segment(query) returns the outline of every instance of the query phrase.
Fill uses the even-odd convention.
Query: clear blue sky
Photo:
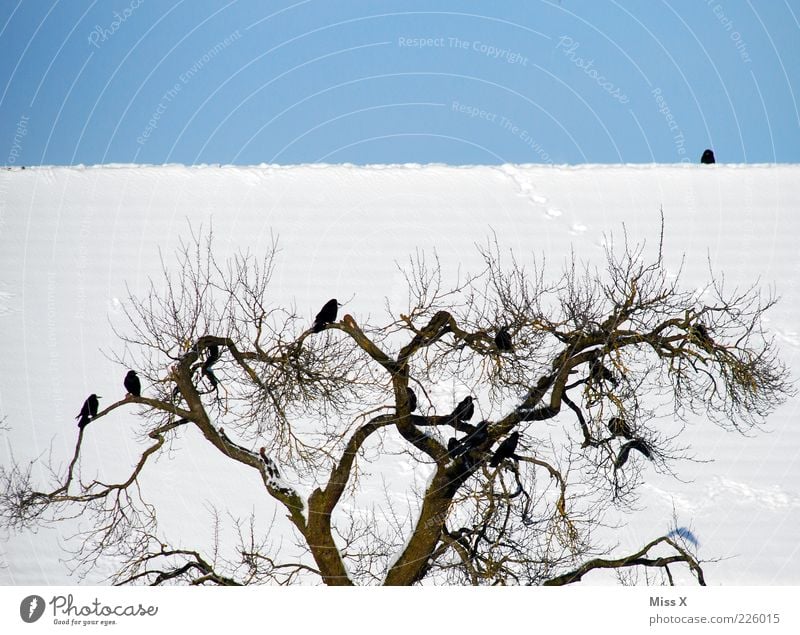
[[[296,2],[179,0],[1,0],[0,11],[0,165],[136,163],[450,163],[695,163],[706,146],[715,149],[718,162],[800,162],[800,0],[535,0],[496,2],[417,0],[355,1],[306,0]]]

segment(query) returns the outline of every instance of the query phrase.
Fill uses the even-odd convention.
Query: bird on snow
[[[648,458],[651,458],[651,451],[647,444],[641,439],[635,439],[628,442],[623,445],[615,462],[614,466],[615,470],[621,468],[628,461],[630,450],[634,449],[638,451]]]
[[[78,426],[80,428],[86,427],[92,418],[93,418],[97,415],[99,404],[99,396],[95,394],[91,394],[85,401],[80,412],[75,419],[79,419]]]
[[[409,387],[407,387],[407,399],[409,406],[409,412],[414,412],[417,408],[417,398],[413,390]]]
[[[505,459],[512,458],[516,458],[515,451],[520,437],[519,432],[515,431],[500,444],[489,462],[490,467],[498,467]]]
[[[607,426],[610,432],[614,436],[622,436],[627,439],[631,439],[633,438],[631,429],[627,422],[621,417],[612,417],[608,422]]]
[[[494,339],[497,349],[502,352],[511,351],[513,350],[513,345],[511,336],[507,325],[505,325],[499,329]]]
[[[139,379],[135,371],[129,370],[125,377],[124,381],[124,385],[129,395],[133,395],[135,397],[141,397],[141,384]]]
[[[468,396],[461,401],[456,407],[451,416],[451,417],[457,421],[468,421],[474,414],[473,396]]]
[[[312,332],[317,333],[321,332],[325,327],[326,325],[335,321],[337,316],[338,308],[341,304],[334,298],[327,302],[316,316],[312,328]]]
[[[705,149],[701,157],[701,164],[715,164],[715,159],[714,152],[710,149]]]

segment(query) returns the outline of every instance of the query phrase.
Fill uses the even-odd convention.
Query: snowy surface
[[[634,240],[656,241],[663,207],[668,263],[675,268],[685,252],[684,286],[699,285],[708,278],[707,260],[732,283],[774,285],[782,300],[768,317],[794,378],[800,377],[800,261],[796,244],[800,231],[800,165],[641,165],[558,167],[335,166],[241,167],[125,166],[36,168],[0,171],[0,325],[5,339],[0,364],[0,414],[12,430],[0,434],[0,462],[52,455],[58,464],[70,460],[77,431],[74,418],[88,393],[103,395],[101,407],[123,396],[123,370],[109,361],[102,351],[120,350],[108,323],[119,316],[127,285],[133,293],[142,292],[150,276],[158,278],[160,248],[170,265],[173,249],[189,225],[213,226],[219,258],[245,247],[260,254],[278,235],[281,251],[272,287],[274,300],[293,304],[310,319],[330,296],[348,300],[347,312],[361,320],[381,313],[385,298],[402,292],[404,283],[394,262],[405,262],[415,249],[438,249],[446,275],[477,267],[476,245],[496,233],[500,245],[519,254],[545,253],[555,276],[571,245],[582,258],[600,259],[604,232],[619,232],[623,221]],[[800,434],[798,398],[776,410],[763,431],[746,438],[700,422],[687,428],[684,438],[697,458],[714,462],[677,464],[680,481],[649,470],[640,506],[615,537],[622,549],[637,547],[668,529],[673,515],[699,540],[701,558],[723,558],[705,566],[709,584],[800,584]],[[147,485],[158,498],[171,536],[188,535],[187,546],[210,539],[209,505],[224,501],[235,514],[255,511],[271,519],[276,510],[253,471],[227,464],[188,429]],[[71,544],[65,530],[46,529],[0,539],[0,584],[72,584],[62,550]],[[132,465],[138,450],[133,412],[120,410],[88,429],[83,448],[83,477],[121,475]],[[375,490],[427,479],[408,461],[373,475]],[[275,532],[289,527],[278,509]],[[100,569],[85,582],[98,582],[109,572]]]

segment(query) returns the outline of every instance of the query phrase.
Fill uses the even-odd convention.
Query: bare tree
[[[607,244],[604,271],[580,263],[573,253],[559,277],[549,282],[540,261],[524,265],[491,240],[480,248],[483,270],[446,286],[438,260],[417,253],[403,269],[408,285],[408,304],[398,311],[387,302],[387,321],[379,325],[349,313],[313,332],[307,317],[271,304],[268,291],[278,244],[260,261],[245,253],[218,264],[210,237],[194,235],[179,251],[175,270],[162,263],[163,275],[143,298],[129,297],[126,326],[117,331],[125,349],[115,360],[138,371],[145,387],[142,396],[128,396],[98,412],[95,419],[112,416],[118,408],[137,409],[148,445],[121,483],[83,482],[79,476],[81,443],[90,426],[81,428],[72,462],[46,487],[33,483],[30,464],[1,468],[0,507],[5,527],[19,528],[81,515],[94,519],[74,557],[82,568],[92,567],[102,555],[119,559],[112,583],[271,584],[311,583],[411,585],[416,583],[561,585],[576,582],[594,570],[613,569],[623,582],[634,580],[636,570],[670,584],[677,565],[705,584],[703,570],[691,544],[675,533],[655,537],[634,552],[616,556],[596,533],[615,509],[633,506],[645,465],[668,473],[687,452],[679,443],[683,422],[697,413],[724,427],[744,433],[756,426],[793,391],[761,317],[777,300],[753,288],[728,290],[716,274],[702,293],[681,290],[678,276],[668,276],[663,259],[663,235],[649,260],[643,244]],[[257,517],[231,517],[212,509],[209,527],[216,538],[212,551],[170,546],[139,479],[188,427],[194,427],[221,456],[260,474],[264,491],[291,522],[297,548],[276,547]],[[391,494],[365,512],[349,506],[366,471],[398,453],[406,456],[423,482],[402,504]],[[234,527],[238,544],[235,551],[220,548],[221,526]],[[443,386],[460,387],[443,410]]]

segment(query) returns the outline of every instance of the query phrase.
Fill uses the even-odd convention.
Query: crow
[[[451,416],[451,417],[457,421],[467,421],[472,418],[474,411],[473,396],[468,396],[461,401],[456,407]]]
[[[470,449],[479,448],[488,438],[488,428],[489,422],[484,420],[477,425],[474,431],[466,436],[463,441]]]
[[[135,371],[129,370],[124,380],[124,386],[129,394],[135,397],[141,397],[141,384],[139,379]]]
[[[693,337],[699,346],[700,346],[704,349],[709,350],[713,348],[713,341],[709,335],[706,328],[703,324],[699,322],[689,327],[688,331],[689,335]]]
[[[417,398],[413,390],[409,387],[407,387],[407,399],[409,406],[409,412],[414,412],[417,408],[418,403],[417,402]]]
[[[624,444],[620,450],[619,454],[614,464],[615,470],[621,468],[628,461],[630,450],[634,449],[638,451],[648,458],[652,456],[649,446],[641,439],[635,439]]]
[[[710,149],[705,149],[701,157],[701,164],[715,164],[715,159],[714,152]]]
[[[497,349],[502,352],[513,351],[513,345],[511,336],[508,330],[508,325],[505,325],[499,329],[494,339]]]
[[[631,428],[625,420],[619,417],[612,417],[608,422],[607,427],[613,436],[622,436],[628,439],[633,439]]]
[[[204,368],[209,368],[220,359],[220,352],[218,344],[212,344],[207,347],[208,352],[207,357],[203,365]]]
[[[79,420],[78,425],[79,429],[85,427],[90,421],[93,418],[97,415],[99,404],[98,400],[102,397],[92,393],[85,401],[80,412],[75,418]]]
[[[617,386],[618,381],[610,369],[601,363],[599,359],[593,359],[589,365],[590,379],[595,383],[600,383],[603,381],[607,381],[613,385],[611,386]]]
[[[456,438],[452,436],[448,441],[447,445],[448,453],[452,458],[456,458],[462,454],[467,451],[467,447],[463,444]]]
[[[316,316],[312,328],[312,332],[317,333],[321,332],[325,327],[326,325],[335,321],[337,317],[338,307],[342,305],[334,298],[327,302]]]
[[[512,458],[517,458],[515,452],[520,437],[519,432],[515,431],[500,444],[489,462],[490,467],[498,467],[505,459]]]

